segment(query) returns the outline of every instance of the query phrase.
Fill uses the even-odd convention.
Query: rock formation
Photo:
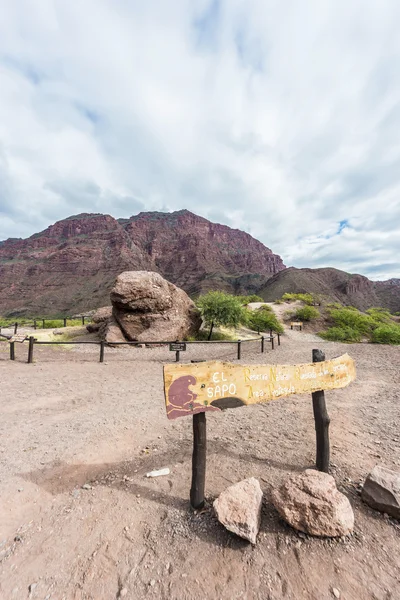
[[[400,473],[377,465],[368,476],[363,486],[362,493],[362,498],[368,505],[377,510],[388,514],[400,520]]]
[[[218,520],[230,531],[256,545],[257,535],[259,531],[261,520],[261,516],[262,500],[263,494],[258,480],[253,477],[230,486],[224,490],[214,502],[214,508],[216,512]]]
[[[354,514],[348,498],[337,490],[334,478],[328,474],[309,469],[300,474],[289,477],[280,487],[272,491],[272,500],[276,509],[282,517],[286,521],[294,528],[305,533],[316,536],[327,536],[331,537],[347,535],[352,532],[354,524]]]
[[[199,313],[195,305],[185,292],[166,280],[157,273],[145,271],[129,271],[119,275],[111,292],[112,314],[127,339],[133,341],[162,341],[181,340],[188,336],[196,333],[200,329],[201,321]]]

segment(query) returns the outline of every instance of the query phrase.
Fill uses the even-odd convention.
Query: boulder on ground
[[[354,514],[348,498],[337,489],[334,478],[328,474],[307,468],[303,473],[291,476],[277,489],[272,491],[272,500],[276,509],[284,520],[297,530],[311,535],[333,537],[346,535],[352,532],[354,524]]]
[[[119,275],[112,290],[110,295],[113,307],[113,315],[128,340],[135,341],[160,341],[181,340],[187,336],[195,334],[199,330],[201,323],[201,319],[195,305],[185,292],[166,280],[159,273],[143,271],[129,271]]]
[[[261,516],[262,500],[263,494],[259,483],[257,479],[253,477],[235,484],[225,489],[214,502],[214,507],[218,519],[228,530],[249,541],[254,545],[255,544],[261,521]]]
[[[95,323],[100,323],[112,317],[112,306],[107,306],[99,308],[95,311],[92,317],[92,321]]]
[[[377,510],[385,513],[397,519],[400,519],[400,473],[378,465],[377,464],[367,477],[362,489],[361,497],[368,505]]]
[[[124,335],[115,319],[112,317],[100,323],[99,330],[99,335],[100,339],[112,345],[114,343],[127,341]]]

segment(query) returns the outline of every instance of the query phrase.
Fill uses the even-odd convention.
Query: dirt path
[[[318,343],[329,358],[347,351],[357,360],[358,380],[347,389],[326,393],[331,422],[332,470],[340,489],[347,494],[355,510],[356,523],[354,535],[338,541],[320,540],[297,534],[280,520],[269,502],[270,490],[290,473],[314,465],[315,443],[311,399],[303,395],[208,416],[207,509],[196,516],[188,508],[192,436],[190,419],[166,420],[162,388],[162,363],[172,359],[166,348],[106,350],[106,363],[98,364],[98,347],[87,347],[82,350],[63,350],[46,347],[35,348],[35,365],[26,365],[26,345],[17,349],[17,361],[9,362],[7,344],[0,343],[1,416],[0,421],[0,599],[92,600],[157,598],[174,599],[331,599],[334,586],[345,600],[400,599],[400,524],[362,505],[359,496],[359,483],[377,462],[400,470],[399,399],[400,349],[395,347]],[[209,504],[227,485],[253,475],[259,479],[265,495],[261,532],[255,549],[227,532],[216,520]],[[315,341],[284,335],[280,347],[261,356],[258,343],[245,344],[241,362],[309,362]],[[185,358],[235,358],[235,347],[215,345],[211,350],[201,345],[190,348]],[[169,466],[171,475],[153,480],[144,476],[149,470]]]

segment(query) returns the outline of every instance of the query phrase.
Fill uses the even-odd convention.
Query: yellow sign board
[[[355,362],[347,353],[339,357],[321,362],[296,365],[242,365],[217,361],[188,364],[170,364],[164,366],[164,383],[167,417],[173,419],[208,411],[218,411],[224,408],[232,408],[240,406],[266,402],[293,394],[304,393],[341,388],[346,386],[356,378]]]

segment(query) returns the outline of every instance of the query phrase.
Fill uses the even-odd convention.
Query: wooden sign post
[[[313,349],[313,363],[294,365],[243,365],[216,361],[186,364],[170,364],[164,366],[164,387],[167,417],[172,420],[183,416],[192,416],[194,439],[192,463],[192,481],[190,497],[192,508],[200,508],[204,503],[204,492],[206,461],[206,425],[205,412],[218,412],[225,409],[266,402],[293,394],[312,393],[317,443],[317,466],[319,470],[327,471],[329,467],[329,419],[326,409],[324,391],[342,388],[350,384],[356,377],[355,363],[348,354],[326,361],[323,352]]]
[[[169,350],[171,351],[175,351],[176,353],[176,362],[179,362],[180,358],[180,352],[182,351],[186,351],[186,343],[177,341],[175,342],[171,342],[169,345]]]

